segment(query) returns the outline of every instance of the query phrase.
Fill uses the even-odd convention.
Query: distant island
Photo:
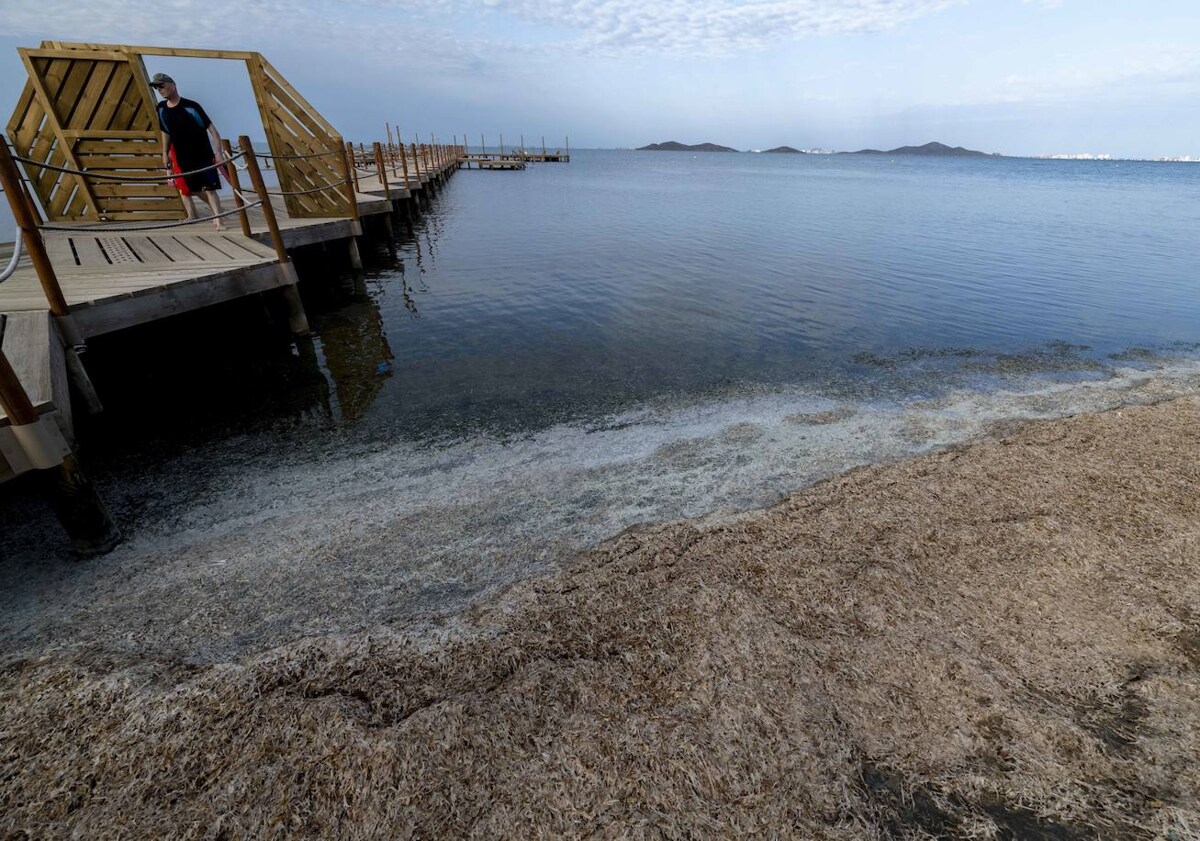
[[[904,146],[889,150],[865,149],[853,152],[838,152],[834,154],[851,155],[901,155],[955,157],[1002,157],[997,153],[991,154],[962,147],[952,147],[935,141],[919,146]],[[741,150],[709,142],[689,145],[675,141],[667,141],[639,147],[636,151],[718,152],[737,152]],[[831,154],[827,150],[821,149],[804,150],[784,145],[760,151],[767,154]]]
[[[906,155],[929,156],[980,157],[999,157],[995,155],[973,150],[969,150],[963,147],[950,147],[939,142],[931,142],[920,146],[905,146],[887,151],[871,149],[865,149],[854,152],[840,153],[844,154],[877,155]]]
[[[669,141],[661,143],[653,143],[637,149],[639,151],[681,151],[704,152],[737,152],[738,150],[728,147],[711,143],[705,143],[690,145],[684,144],[674,141]]]

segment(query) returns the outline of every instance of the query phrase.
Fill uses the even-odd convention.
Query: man
[[[205,170],[181,177],[189,191],[181,191],[188,220],[197,218],[191,195],[198,193],[203,195],[215,217],[219,217],[221,208],[218,192],[220,188],[220,176],[216,168],[208,169],[219,159],[224,160],[219,133],[200,104],[180,96],[174,80],[166,73],[155,73],[150,83],[162,99],[156,107],[162,136],[164,169],[171,171],[172,153],[181,173]],[[221,218],[214,218],[216,230],[222,230]]]

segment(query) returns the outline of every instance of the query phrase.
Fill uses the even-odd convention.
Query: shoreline
[[[147,658],[176,658],[200,665],[238,659],[306,636],[349,634],[381,624],[436,636],[443,624],[521,581],[551,574],[576,555],[630,528],[694,518],[707,521],[753,514],[796,492],[864,465],[893,464],[922,454],[1006,435],[1025,423],[1200,394],[1200,361],[1189,357],[1148,369],[1114,369],[1108,377],[1076,381],[1050,376],[1017,377],[1008,388],[901,397],[830,395],[810,390],[733,395],[708,402],[650,404],[585,425],[563,424],[511,438],[474,435],[436,445],[399,441],[382,447],[289,454],[241,437],[104,480],[115,513],[132,527],[133,538],[105,558],[78,564],[64,540],[55,546],[49,512],[38,499],[12,498],[0,515],[5,538],[0,567],[0,642],[11,653],[47,647]]]
[[[514,584],[499,598],[476,604],[439,636],[418,638],[383,627],[339,637],[316,635],[231,662],[197,663],[173,656],[44,648],[2,670],[0,725],[10,746],[0,768],[0,827],[47,837],[83,832],[100,838],[117,825],[146,836],[222,826],[256,838],[288,825],[291,837],[498,836],[561,837],[639,826],[651,834],[860,838],[915,831],[965,838],[1008,831],[1020,837],[1184,837],[1197,822],[1200,685],[1197,469],[1188,457],[1200,444],[1200,400],[1186,396],[1166,402],[1027,424],[1009,436],[850,471],[795,492],[775,506],[730,517],[635,527],[583,553],[562,569]]]

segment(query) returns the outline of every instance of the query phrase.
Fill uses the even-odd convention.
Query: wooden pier
[[[405,207],[410,215],[459,168],[460,148],[430,143],[401,150],[390,146],[371,171],[336,132],[258,53],[44,42],[38,50],[20,50],[29,78],[0,147],[0,178],[26,251],[7,273],[0,259],[0,483],[26,473],[45,474],[58,515],[81,553],[92,554],[110,549],[120,535],[76,461],[69,381],[91,412],[100,411],[103,395],[96,395],[80,357],[89,338],[229,301],[269,292],[282,294],[293,334],[307,336],[308,328],[291,253],[306,246],[343,242],[352,267],[362,268],[357,243],[367,220],[378,219],[389,234],[394,212]],[[182,199],[161,167],[161,146],[143,59],[147,55],[225,58],[247,63],[271,153],[256,151],[245,135],[234,150],[227,142],[221,168],[230,184],[222,197],[221,231],[210,216],[188,222]],[[279,186],[265,185],[259,160],[277,172]]]

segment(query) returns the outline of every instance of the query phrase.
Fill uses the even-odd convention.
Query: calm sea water
[[[134,539],[116,555],[193,569],[216,552],[270,564],[274,576],[315,546],[350,569],[402,584],[405,605],[436,603],[448,586],[469,594],[500,584],[632,523],[756,505],[851,465],[917,453],[986,432],[994,420],[1060,415],[1191,392],[1198,387],[1200,166],[1183,164],[583,151],[568,164],[537,164],[522,172],[459,172],[410,231],[401,223],[393,249],[380,240],[365,248],[366,272],[353,274],[339,248],[299,259],[314,341],[295,349],[272,302],[244,302],[92,343],[89,363],[109,411],[80,428],[86,457]],[[0,524],[22,553],[40,553],[53,526],[10,493],[0,500]],[[391,602],[367,611],[374,619],[407,611]]]
[[[522,173],[464,171],[455,177],[392,257],[380,247],[357,287],[333,259],[306,272],[306,291],[318,331],[316,350],[331,417],[367,437],[454,435],[459,429],[526,430],[568,420],[594,418],[663,396],[696,397],[801,384],[824,390],[896,388],[931,389],[1014,367],[1083,370],[1131,347],[1166,347],[1200,340],[1197,232],[1200,227],[1200,166],[1102,162],[578,151],[569,165],[539,164]],[[312,400],[311,382],[297,386],[291,364],[235,343],[232,358],[206,359],[219,334],[193,359],[180,399],[211,406],[216,428],[257,427],[291,410]],[[100,351],[94,357],[109,388],[174,387],[178,367],[122,358],[117,378]],[[212,373],[223,390],[254,393],[248,414],[213,394]],[[902,374],[895,363],[923,361]]]

